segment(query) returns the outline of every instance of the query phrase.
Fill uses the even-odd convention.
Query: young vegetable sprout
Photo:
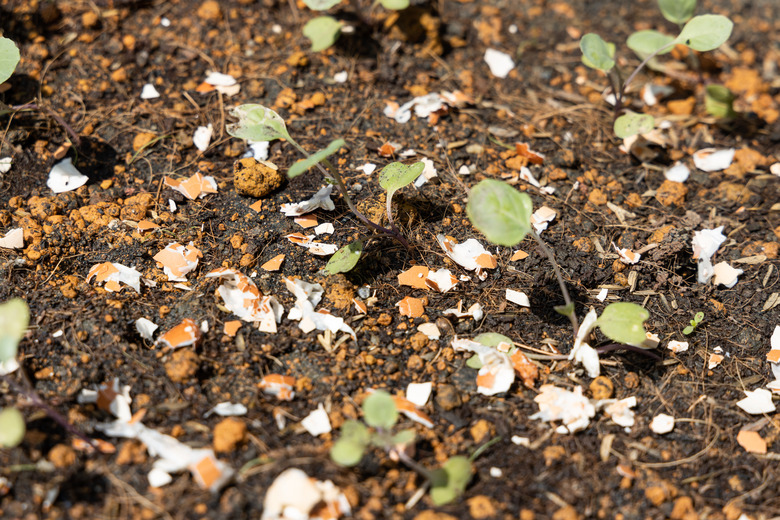
[[[704,312],[697,312],[692,320],[690,320],[690,325],[689,325],[683,329],[683,334],[688,335],[692,334],[698,326],[704,319]]]

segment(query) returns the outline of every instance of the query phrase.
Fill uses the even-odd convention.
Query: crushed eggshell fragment
[[[225,417],[232,416],[240,416],[245,415],[249,411],[245,405],[239,403],[221,402],[216,405],[204,414],[204,418],[208,418],[210,415],[214,414]]]
[[[429,416],[419,410],[416,404],[401,396],[393,396],[392,398],[397,410],[408,418],[428,428],[433,428],[433,423]]]
[[[121,290],[121,282],[133,288],[136,292],[140,294],[140,279],[141,273],[133,268],[130,268],[118,263],[105,262],[100,264],[95,264],[89,271],[87,277],[87,283],[94,277],[96,283],[104,283],[104,289],[109,292],[116,292]]]
[[[622,262],[628,264],[635,264],[639,262],[641,255],[629,249],[625,248],[618,248],[613,242],[613,246]]]
[[[713,266],[713,276],[712,281],[714,285],[723,285],[727,288],[732,288],[738,282],[738,276],[744,273],[743,269],[733,268],[727,262],[723,261]]]
[[[203,256],[201,251],[190,242],[187,246],[174,242],[168,245],[154,256],[154,260],[162,264],[164,272],[170,281],[186,281],[185,275],[192,271],[197,267],[199,259]]]
[[[268,374],[258,383],[258,387],[262,389],[264,393],[274,396],[278,399],[284,401],[291,401],[295,396],[295,387],[296,379],[291,376],[287,376],[279,374]]]
[[[776,409],[774,404],[772,401],[772,392],[762,388],[760,388],[753,391],[744,391],[746,397],[736,403],[738,407],[739,407],[747,413],[756,415],[774,412]]]
[[[396,304],[399,309],[400,314],[407,317],[416,318],[422,316],[425,311],[423,300],[407,296]]]
[[[715,368],[720,365],[720,363],[726,358],[721,354],[713,353],[709,355],[708,362],[708,369],[711,369]]]
[[[664,175],[667,180],[680,183],[685,182],[688,178],[690,174],[690,169],[684,164],[680,162],[676,162],[671,168],[665,170]]]
[[[261,265],[261,269],[271,272],[279,270],[284,259],[286,255],[280,254],[274,257]]]
[[[417,330],[422,333],[426,335],[430,340],[437,340],[441,338],[441,333],[439,329],[435,323],[428,322],[418,325]]]
[[[726,241],[726,236],[722,234],[724,226],[720,226],[714,229],[704,229],[695,232],[692,241],[693,259],[698,261],[697,268],[697,282],[707,284],[714,274],[714,270],[711,259],[722,243]]]
[[[0,240],[0,248],[13,249],[23,249],[24,245],[23,234],[24,236],[23,228],[15,228],[8,231]]]
[[[476,272],[480,279],[484,280],[488,274],[483,271],[486,269],[494,269],[497,265],[497,261],[494,255],[487,251],[481,243],[475,239],[469,239],[461,243],[457,243],[450,237],[439,234],[437,240],[447,256],[459,265],[467,270]]]
[[[330,481],[319,481],[310,477],[300,469],[290,468],[279,474],[267,490],[263,503],[263,512],[260,520],[336,520],[342,516],[347,516],[351,514],[351,509],[345,495]]]
[[[522,260],[528,257],[530,255],[524,251],[520,250],[516,250],[518,251],[515,251],[510,259],[510,261],[515,261]]]
[[[413,403],[416,407],[423,407],[429,400],[432,390],[433,385],[432,382],[426,382],[424,383],[409,383],[405,393],[406,399]]]
[[[294,222],[300,226],[305,229],[306,229],[318,226],[318,221],[315,216],[307,215],[295,217]]]
[[[492,75],[499,78],[506,78],[510,71],[515,68],[515,64],[511,56],[508,54],[492,48],[488,48],[485,52],[484,57],[484,61],[488,66]]]
[[[450,343],[456,352],[467,351],[477,354],[482,365],[478,372],[476,380],[478,393],[489,396],[508,391],[515,380],[515,370],[510,356],[506,353],[471,340],[456,338]]]
[[[168,186],[175,191],[180,193],[190,200],[194,200],[197,198],[202,198],[209,194],[217,193],[217,183],[213,176],[204,176],[199,171],[188,178],[183,180],[174,179],[168,176],[164,176],[164,184]]]
[[[661,435],[671,432],[674,428],[675,424],[675,418],[667,414],[662,413],[655,416],[652,420],[650,425],[650,429],[655,433]]]
[[[523,307],[530,307],[530,302],[528,296],[524,292],[512,289],[506,289],[505,296],[506,300],[516,304]]]
[[[480,303],[474,303],[465,311],[461,310],[463,305],[462,300],[459,300],[457,307],[444,310],[443,315],[452,315],[458,318],[472,317],[475,321],[480,321],[484,316],[484,312]]]
[[[327,211],[331,211],[335,209],[335,205],[330,197],[333,186],[329,185],[322,188],[309,199],[298,203],[288,203],[282,204],[280,209],[285,216],[299,216],[313,211],[317,209],[322,209]]]
[[[627,398],[619,400],[615,399],[608,399],[602,400],[597,403],[597,408],[603,407],[606,414],[609,415],[613,422],[621,426],[628,428],[634,425],[635,421],[635,416],[632,408],[636,406],[637,402],[636,397],[632,396]]]
[[[224,323],[223,328],[225,334],[230,337],[235,337],[242,324],[242,322],[238,320],[233,320]]]
[[[668,349],[677,354],[687,351],[689,347],[689,343],[687,342],[674,340],[670,340],[667,346]]]
[[[182,322],[158,338],[157,343],[167,347],[173,349],[194,345],[200,340],[202,333],[201,329],[197,325],[195,321],[190,318],[185,318]]]
[[[284,309],[274,296],[264,296],[250,278],[236,270],[227,268],[218,268],[208,273],[205,278],[219,278],[224,281],[217,290],[222,298],[226,307],[244,321],[257,323],[260,331],[274,333],[278,330],[276,326],[281,320]]]
[[[338,245],[319,242],[315,242],[316,235],[304,235],[300,233],[294,233],[284,236],[291,242],[305,248],[311,253],[318,256],[325,256],[334,254],[338,249]]]
[[[89,178],[81,173],[72,163],[72,158],[66,158],[54,165],[50,171],[47,182],[47,186],[55,193],[61,193],[75,190],[88,182]]]
[[[446,293],[458,283],[458,279],[452,274],[450,270],[442,268],[435,271],[430,271],[425,280],[425,284],[426,288],[442,293]]]
[[[196,148],[202,152],[206,151],[211,141],[213,133],[213,126],[210,122],[207,126],[199,126],[195,131],[192,139],[194,144]]]
[[[330,432],[332,429],[328,414],[325,410],[323,404],[319,402],[317,409],[311,412],[301,421],[301,425],[305,428],[308,433],[315,437]]]
[[[740,430],[737,435],[737,441],[748,453],[765,454],[767,453],[767,444],[766,440],[762,438],[758,432],[746,430]]]
[[[316,311],[314,309],[324,295],[324,290],[320,284],[312,284],[299,279],[285,278],[285,285],[288,291],[294,294],[296,298],[295,306],[288,312],[288,320],[300,321],[299,328],[306,333],[316,330],[329,330],[332,334],[339,331],[346,332],[356,340],[356,335],[353,329],[343,319],[324,310]]]
[[[121,420],[126,421],[130,421],[132,417],[130,406],[132,402],[129,385],[121,385],[118,378],[114,378],[111,383],[104,383],[98,386],[98,390],[82,389],[76,399],[79,404],[95,403],[97,408],[109,413]]]
[[[160,327],[154,323],[146,318],[142,317],[135,321],[135,327],[140,336],[148,341],[152,341],[154,332]]]
[[[548,206],[542,206],[535,211],[531,216],[531,223],[537,233],[538,234],[547,229],[549,223],[557,216],[557,212]]]
[[[700,170],[707,172],[712,172],[724,170],[730,166],[735,156],[735,149],[724,149],[706,148],[698,151],[693,154],[693,161],[695,166]]]
[[[414,266],[409,269],[399,274],[397,277],[399,285],[403,285],[421,289],[427,289],[426,280],[429,272],[429,268],[425,266]]]
[[[547,422],[554,421],[562,421],[561,425],[556,428],[556,432],[561,434],[572,433],[582,430],[589,425],[590,418],[594,417],[596,411],[594,405],[583,394],[582,387],[578,385],[571,391],[548,384],[540,386],[540,393],[533,399],[539,406],[539,411],[528,418],[537,419]]]

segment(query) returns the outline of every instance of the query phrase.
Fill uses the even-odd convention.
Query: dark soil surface
[[[115,454],[75,450],[72,435],[4,383],[0,385],[0,406],[21,408],[29,429],[21,445],[0,453],[0,518],[260,518],[267,489],[282,471],[293,466],[320,480],[330,479],[345,492],[356,518],[487,518],[760,519],[780,516],[780,423],[773,414],[751,416],[735,405],[744,395],[775,380],[766,357],[780,313],[772,304],[780,291],[780,178],[768,169],[780,159],[780,4],[774,0],[702,1],[697,11],[727,14],[736,24],[728,44],[695,60],[675,50],[670,74],[642,73],[637,83],[669,84],[675,93],[652,108],[635,107],[671,121],[668,145],[640,158],[621,152],[611,129],[611,108],[600,97],[607,80],[581,65],[578,38],[591,30],[618,44],[619,64],[628,70],[639,62],[621,43],[637,28],[675,29],[661,17],[654,1],[511,0],[419,2],[397,16],[365,0],[342,4],[332,11],[355,28],[327,51],[313,54],[300,28],[314,14],[295,0],[93,0],[0,0],[0,31],[18,43],[23,57],[0,100],[9,105],[36,103],[47,110],[23,110],[0,118],[0,157],[13,157],[13,167],[0,178],[0,234],[23,227],[25,250],[0,249],[0,301],[21,296],[31,306],[31,328],[20,346],[21,370],[8,377],[29,380],[35,391],[82,432],[115,445]],[[612,301],[638,302],[651,313],[646,328],[660,337],[659,360],[622,350],[603,355],[601,369],[614,398],[637,397],[635,425],[624,428],[599,411],[577,434],[554,433],[557,425],[530,419],[541,384],[600,391],[579,364],[543,360],[533,389],[517,380],[509,392],[489,397],[477,393],[476,375],[450,341],[495,331],[538,350],[569,352],[574,338],[567,320],[552,309],[563,302],[549,261],[530,238],[518,246],[530,256],[510,262],[514,250],[490,246],[465,217],[468,189],[482,179],[503,177],[558,213],[542,237],[553,250],[581,316]],[[340,136],[348,143],[335,158],[359,207],[381,220],[385,200],[377,175],[357,170],[368,161],[381,167],[393,160],[378,153],[387,141],[433,161],[439,177],[396,194],[397,220],[414,247],[409,252],[389,238],[370,238],[358,267],[347,275],[323,276],[326,259],[288,241],[288,233],[311,233],[280,212],[281,204],[309,199],[324,183],[314,169],[264,197],[259,211],[234,187],[234,165],[247,147],[224,132],[230,107],[257,102],[279,111],[297,141],[312,153]],[[411,501],[424,479],[376,449],[354,468],[339,468],[328,455],[343,420],[358,417],[360,400],[371,387],[401,393],[410,382],[430,382],[434,395],[424,409],[435,424],[430,430],[404,419],[401,426],[417,430],[415,460],[429,469],[499,438],[475,459],[475,474],[461,499],[435,508],[427,495]],[[236,477],[216,493],[201,489],[188,471],[174,473],[172,483],[153,489],[146,478],[155,460],[138,441],[106,436],[94,427],[112,418],[94,405],[77,403],[79,392],[116,379],[130,387],[133,412],[144,409],[143,424],[197,449],[214,447],[220,416],[203,414],[222,401],[246,405],[237,440],[216,456],[236,471]],[[224,308],[217,281],[204,275],[218,267],[237,268],[286,308],[276,334],[244,323],[234,338],[223,333],[224,322],[239,319]],[[285,287],[286,276],[323,286],[322,307],[345,319],[358,336],[303,331],[285,316],[296,300]],[[733,288],[697,283],[691,243],[694,231],[719,226],[727,237],[714,259],[745,270]],[[402,104],[425,93],[460,90],[472,101],[431,121],[414,115],[403,125],[382,114],[389,100]],[[498,266],[482,281],[447,258],[435,235],[477,239],[498,256]],[[199,343],[171,352],[140,337],[133,322],[143,316],[168,331],[186,318],[209,324]],[[182,290],[171,283],[152,257],[171,242],[192,243],[204,254]],[[134,267],[157,285],[111,292],[86,278],[91,267],[104,261]],[[416,264],[470,276],[445,294],[399,285],[397,275]],[[332,221],[336,232],[317,239],[342,246],[371,236],[334,192],[335,211],[314,213],[320,223]],[[736,92],[737,119],[719,122],[704,111],[704,83],[723,83]],[[54,195],[46,183],[50,168],[66,156],[91,180],[75,191]],[[182,180],[197,172],[215,177],[219,192],[192,201],[164,184],[165,175]],[[709,146],[738,150],[731,168],[707,174],[692,167],[691,153]],[[531,172],[555,193],[547,194],[519,179],[515,142],[526,142],[546,159]],[[210,70],[236,76],[241,91],[233,96],[196,90]],[[294,400],[280,401],[257,386],[271,373],[296,377]],[[482,56],[489,47],[511,54],[518,65],[505,79],[492,76]],[[322,403],[334,430],[314,438],[298,423]],[[268,158],[283,171],[300,157],[291,145],[275,140]],[[748,453],[736,440],[742,429],[757,431],[769,446],[766,454]],[[679,159],[693,169],[686,183],[664,183],[664,170]],[[396,304],[406,296],[426,299],[423,317],[402,317]],[[485,313],[479,321],[443,315],[461,300],[465,309],[478,301]],[[652,433],[649,422],[661,412],[677,418],[676,428],[665,436]],[[622,264],[611,243],[637,251],[652,243],[637,265]],[[212,144],[202,153],[191,142],[196,127],[214,125]],[[350,301],[369,285],[368,315],[360,315]],[[505,301],[508,287],[528,294],[530,309]],[[431,321],[439,326],[442,338],[431,341],[416,328]],[[706,319],[690,337],[681,332],[698,310]],[[665,348],[669,340],[687,340],[691,348],[677,355]],[[260,266],[280,253],[286,256],[279,271],[264,271]],[[140,99],[145,83],[154,83],[160,98]],[[143,218],[161,228],[143,233],[135,228]],[[50,113],[55,113],[79,135],[78,143]],[[722,348],[723,361],[710,369],[710,356]],[[620,219],[607,202],[634,214]],[[281,410],[288,420],[281,431],[274,418]],[[610,289],[606,302],[595,299],[602,287]],[[332,79],[346,70],[347,82]]]

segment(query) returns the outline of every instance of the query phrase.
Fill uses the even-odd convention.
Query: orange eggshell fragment
[[[368,311],[367,305],[363,302],[354,298],[353,297],[352,303],[353,303],[355,307],[357,312],[361,314],[367,314],[367,309]]]
[[[510,357],[514,369],[518,376],[522,379],[525,386],[532,388],[539,374],[537,366],[520,350],[516,350]]]
[[[194,200],[203,194],[210,193],[217,193],[215,182],[212,184],[214,178],[207,178],[198,172],[187,179],[183,180],[177,180],[167,176],[164,177],[164,184],[181,193],[190,200]]]
[[[429,428],[433,428],[433,423],[430,417],[418,410],[414,403],[401,396],[393,396],[393,400],[398,411],[402,413],[410,419],[423,425]]]
[[[421,289],[427,289],[426,280],[429,272],[429,268],[424,266],[414,266],[398,275],[398,282],[399,284]]]
[[[279,254],[263,264],[261,268],[267,271],[278,271],[285,257],[285,254]]]
[[[544,156],[536,152],[532,151],[527,143],[515,143],[516,151],[519,156],[524,157],[532,164],[539,165],[543,164],[544,160]]]
[[[215,86],[208,83],[204,81],[196,88],[196,92],[201,93],[207,93],[215,90],[216,88]]]
[[[424,314],[424,308],[423,301],[420,299],[411,297],[407,297],[397,303],[401,315],[413,318],[419,317]]]
[[[222,476],[222,472],[217,465],[216,460],[213,454],[209,453],[201,460],[193,464],[191,464],[189,468],[193,476],[200,487],[204,489],[208,489]]]
[[[267,394],[275,396],[280,400],[289,401],[293,399],[295,395],[294,389],[296,381],[295,377],[278,374],[267,374],[257,385]]]
[[[780,350],[774,349],[768,352],[766,357],[767,361],[769,361],[773,363],[777,363],[780,362]]]
[[[723,355],[717,354],[711,354],[708,361],[708,369],[712,369],[716,367],[723,361],[724,357]]]
[[[302,227],[306,229],[318,226],[317,218],[313,216],[309,215],[305,215],[294,218],[294,222]]]
[[[201,336],[201,331],[194,320],[186,317],[181,323],[170,330],[158,339],[159,342],[173,349],[196,344]]]
[[[262,209],[262,200],[258,200],[258,201],[249,206],[254,211],[259,213]]]
[[[143,220],[138,222],[138,230],[141,231],[147,231],[152,229],[156,229],[160,227],[159,225],[150,221],[146,220]]]
[[[481,268],[488,269],[492,269],[497,267],[497,261],[494,255],[487,253],[483,253],[476,257],[475,261]]]
[[[758,432],[742,430],[737,434],[737,441],[748,453],[767,454],[767,442],[760,436]]]
[[[383,157],[391,157],[394,153],[396,149],[391,143],[384,143],[378,150],[378,154]]]
[[[528,257],[530,255],[529,254],[521,250],[519,250],[515,252],[514,253],[510,259],[510,261],[515,261],[522,260]]]
[[[224,333],[228,336],[234,338],[242,324],[241,320],[233,320],[224,323]]]
[[[96,277],[96,282],[100,283],[106,280],[111,274],[119,272],[119,270],[110,262],[106,262],[94,265],[90,270],[87,277],[88,283],[92,277]]]

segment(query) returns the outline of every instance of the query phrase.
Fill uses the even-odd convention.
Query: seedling
[[[703,320],[704,318],[704,312],[697,312],[692,320],[690,320],[690,325],[689,325],[683,329],[683,334],[687,336],[688,335],[692,334]]]
[[[541,248],[551,263],[564,299],[564,305],[555,307],[557,311],[570,319],[575,337],[579,329],[579,325],[574,306],[552,251],[531,227],[532,202],[528,194],[520,192],[505,182],[491,179],[486,179],[477,184],[470,192],[467,208],[467,213],[473,225],[486,236],[489,241],[498,245],[513,247],[520,243],[529,233]],[[595,323],[607,337],[619,343],[636,347],[640,346],[646,337],[643,323],[649,316],[648,312],[640,306],[632,303],[621,302],[608,305]],[[490,337],[488,340],[496,344],[502,339]]]
[[[709,14],[692,17],[696,4],[695,0],[659,0],[659,6],[663,15],[668,20],[683,26],[681,31],[675,38],[654,30],[644,30],[633,33],[628,39],[626,43],[642,60],[624,82],[616,67],[615,54],[616,48],[614,44],[605,41],[596,33],[589,33],[583,36],[580,42],[580,47],[583,54],[582,61],[588,67],[603,71],[609,79],[612,92],[615,96],[615,120],[613,130],[618,137],[623,138],[652,130],[654,122],[651,116],[627,111],[623,113],[623,106],[628,86],[645,66],[656,68],[655,57],[668,53],[678,44],[700,52],[715,50],[730,37],[734,24],[726,16]]]
[[[727,87],[720,85],[708,85],[705,90],[705,109],[709,114],[718,118],[726,119],[734,117],[736,113],[733,108],[733,103],[735,99],[734,95]]]
[[[230,114],[239,119],[237,123],[227,125],[226,130],[231,136],[257,142],[284,139],[296,148],[305,158],[294,163],[287,171],[288,177],[293,178],[304,173],[314,167],[319,169],[329,183],[335,184],[350,209],[369,229],[396,240],[408,250],[411,246],[395,224],[392,215],[392,198],[394,193],[410,183],[420,175],[425,166],[421,161],[408,166],[398,162],[387,165],[380,173],[380,185],[387,190],[387,212],[389,228],[384,227],[369,220],[354,204],[337,168],[327,158],[336,153],[346,142],[342,139],[335,139],[325,148],[311,155],[291,137],[281,116],[271,109],[258,104],[246,104],[238,106]],[[343,247],[333,255],[325,269],[327,275],[350,271],[356,264],[363,252],[363,242],[358,240]]]
[[[342,29],[342,22],[333,17],[326,15],[322,15],[314,18],[308,21],[303,28],[303,35],[310,39],[312,43],[311,51],[318,52],[327,49],[333,45],[337,41]],[[342,0],[304,0],[304,3],[311,9],[315,11],[326,11],[339,4]],[[385,9],[396,10],[401,10],[406,9],[409,5],[409,0],[377,0]]]
[[[429,471],[409,456],[406,449],[415,443],[415,433],[413,429],[402,430],[396,434],[392,431],[398,420],[399,412],[392,397],[386,392],[380,390],[372,393],[363,401],[362,410],[365,423],[355,420],[348,420],[342,425],[340,438],[333,445],[330,452],[332,460],[338,464],[347,467],[355,466],[361,461],[369,447],[374,446],[383,450],[393,458],[400,461],[425,478],[431,484],[431,497],[435,505],[442,505],[450,502],[462,494],[471,477],[472,467],[470,458],[457,456],[449,459],[442,467],[433,471]]]
[[[17,392],[23,395],[34,405],[40,408],[50,417],[67,431],[83,440],[90,446],[95,446],[95,442],[76,428],[38,396],[26,378],[23,371],[19,370],[25,384],[18,383],[11,375],[19,366],[16,359],[19,343],[26,332],[29,321],[29,309],[27,304],[23,299],[16,298],[0,305],[0,379],[6,383]],[[23,415],[15,408],[7,408],[0,411],[0,447],[14,447],[22,441],[26,429]]]

